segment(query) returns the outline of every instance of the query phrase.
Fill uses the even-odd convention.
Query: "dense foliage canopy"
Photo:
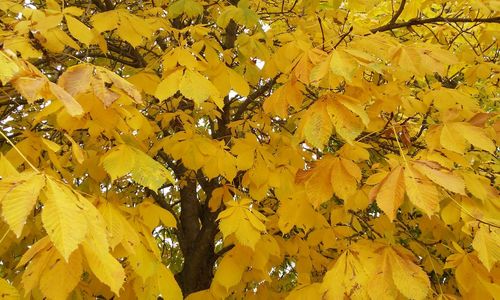
[[[427,299],[494,299],[500,295],[500,205],[498,188],[500,121],[497,112],[500,76],[500,1],[492,0],[0,0],[0,297],[43,299],[211,299]]]

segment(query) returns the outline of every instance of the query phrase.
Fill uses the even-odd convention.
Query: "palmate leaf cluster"
[[[497,1],[337,0],[225,0],[91,0],[2,0],[0,9],[0,296],[9,299],[183,299],[431,299],[494,299],[500,295],[500,207],[498,185],[498,147],[500,124],[498,116],[500,7]]]

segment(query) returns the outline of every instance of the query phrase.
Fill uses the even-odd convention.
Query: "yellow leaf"
[[[344,158],[349,159],[350,159],[356,162],[362,160],[367,160],[371,157],[369,153],[366,149],[371,147],[369,145],[359,142],[355,142],[352,144],[344,144],[340,150],[339,151],[339,155]]]
[[[96,72],[98,73],[103,80],[107,82],[112,83],[114,87],[116,87],[132,98],[136,103],[142,103],[142,97],[139,91],[134,85],[115,73],[105,68],[101,67],[95,67]]]
[[[331,72],[337,75],[344,77],[347,82],[351,81],[355,73],[359,66],[359,65],[350,55],[345,52],[341,50],[333,50],[331,54],[330,67]]]
[[[354,143],[354,139],[363,131],[364,126],[360,119],[349,109],[344,106],[341,102],[334,99],[329,99],[327,106],[327,111],[329,115],[337,133],[350,144]]]
[[[406,189],[406,193],[409,199],[415,206],[419,208],[425,213],[430,216],[439,211],[439,194],[435,186],[418,171],[413,168],[412,166],[408,166],[404,171],[404,176]]]
[[[240,246],[236,246],[225,255],[218,266],[213,280],[215,283],[219,284],[227,290],[232,287],[238,284],[240,281],[244,272],[247,268],[247,266],[250,261],[251,256],[248,250]]]
[[[469,172],[463,172],[462,175],[464,179],[467,190],[474,196],[481,200],[486,201],[487,199],[494,198],[494,193],[493,189],[490,185],[490,181],[486,178],[482,176]]]
[[[161,164],[140,150],[123,144],[116,147],[104,156],[101,161],[105,169],[113,180],[130,173],[133,179],[138,183],[147,187],[155,191],[163,185],[167,181],[174,183],[175,181],[171,173]],[[127,163],[122,163],[127,160]]]
[[[346,211],[351,210],[357,210],[366,208],[370,203],[368,196],[364,190],[358,189],[350,196],[344,203],[344,208]]]
[[[155,191],[159,188],[166,182],[175,183],[175,180],[172,175],[163,165],[156,161],[148,155],[138,149],[133,148],[135,157],[134,161],[135,163],[131,171],[132,178],[137,182],[142,185],[146,186]]]
[[[161,295],[165,299],[179,300],[183,299],[182,293],[171,271],[162,263],[158,263],[158,268],[154,275],[149,278],[145,285],[145,286],[152,287],[155,292],[152,296],[156,298]],[[206,298],[203,300],[207,300]]]
[[[45,149],[50,152],[58,152],[61,148],[61,146],[54,142],[43,138],[40,138],[40,140]]]
[[[209,80],[199,73],[195,71],[190,70],[186,70],[182,79],[179,85],[179,89],[182,94],[187,98],[193,100],[197,106],[201,105],[202,103],[210,97],[215,101],[219,108],[222,108],[220,104],[217,101],[220,97],[219,93],[217,89]]]
[[[334,164],[332,168],[331,179],[333,189],[335,194],[341,199],[346,200],[351,197],[351,195],[355,193],[357,189],[357,183],[361,178],[361,171],[357,165],[351,161],[341,158],[336,158]]]
[[[109,202],[105,202],[103,205],[99,205],[99,212],[101,213],[109,233],[108,236],[111,249],[114,249],[117,245],[121,243],[124,248],[130,253],[134,253],[136,245],[139,244],[139,237],[136,231],[122,213],[120,209],[113,204]],[[104,239],[105,243],[107,241]]]
[[[234,143],[230,151],[237,156],[236,161],[236,165],[239,170],[248,170],[254,165],[254,161],[256,149],[259,145],[256,140],[251,138],[248,136],[244,139],[234,139]]]
[[[187,69],[194,70],[199,68],[199,63],[195,56],[193,55],[192,51],[187,49],[183,47],[177,47],[171,52],[172,56],[170,59],[176,58],[175,59],[179,65],[183,66]],[[167,62],[167,56],[163,56],[163,64],[165,65],[169,65],[173,62]]]
[[[300,183],[302,179],[301,176],[305,175],[306,179],[305,184],[305,189],[307,193],[307,197],[309,201],[315,208],[324,202],[331,198],[334,192],[332,185],[332,165],[333,161],[327,157],[326,159],[323,159],[316,162],[315,163],[312,169],[305,172],[299,171],[296,176],[296,182]]]
[[[158,277],[158,284],[162,295],[168,295],[168,299],[177,300],[183,299],[182,291],[181,290],[171,271],[164,265],[160,264],[159,272],[157,273]]]
[[[80,104],[67,92],[64,89],[57,85],[49,81],[48,85],[51,92],[58,100],[62,102],[71,116],[78,116],[83,115],[84,111]]]
[[[44,205],[42,212],[42,220],[44,227],[53,243],[64,259],[68,261],[70,255],[81,243],[84,239],[88,228],[87,221],[84,214],[83,208],[79,205],[75,194],[62,184],[57,182],[50,178],[47,178],[47,183],[44,192],[45,196]]]
[[[396,287],[405,297],[413,299],[425,299],[430,290],[430,284],[428,276],[422,269],[407,258],[401,256],[390,247],[385,248],[385,254],[390,264],[392,273],[392,278]]]
[[[307,201],[302,200],[307,197],[303,191],[297,194],[294,198],[287,201],[283,200],[280,204],[278,212],[279,216],[278,225],[280,229],[283,233],[289,233],[294,227],[301,228],[307,231],[313,228],[318,228],[327,227],[328,224],[325,218],[313,208],[312,204]]]
[[[51,257],[47,264],[47,268],[43,273],[40,279],[39,287],[41,291],[48,299],[63,300],[67,299],[72,290],[75,288],[80,281],[82,273],[83,273],[82,258],[80,251],[73,252],[69,258],[68,262],[65,261],[55,249],[53,248]]]
[[[199,2],[192,0],[177,0],[168,6],[168,18],[172,19],[177,17],[184,13],[188,18],[192,18],[199,15],[203,13],[203,7]]]
[[[109,84],[111,80],[107,81],[103,78],[102,74],[95,74],[95,76],[91,78],[91,85],[94,93],[97,98],[103,103],[106,108],[113,104],[120,96],[119,94],[114,92],[107,88],[107,84]]]
[[[327,143],[331,135],[333,130],[333,126],[327,111],[325,102],[321,101],[312,105],[304,118],[305,125],[304,126],[304,135],[308,143],[317,148],[322,149]]]
[[[171,97],[172,96],[179,90],[179,86],[182,79],[183,73],[182,69],[178,69],[173,72],[160,82],[157,87],[155,93],[155,97],[156,97],[161,100],[164,100]]]
[[[396,217],[396,214],[399,207],[403,202],[404,198],[404,194],[405,188],[403,178],[403,168],[400,166],[398,166],[390,172],[379,185],[379,190],[376,196],[377,205],[383,210],[391,221]]]
[[[176,227],[176,220],[172,213],[150,201],[143,201],[138,207],[139,211],[144,223],[147,224],[149,229],[152,230],[160,224],[160,222],[167,227]]]
[[[33,47],[28,37],[24,36],[17,35],[9,38],[4,41],[3,45],[4,49],[8,49],[14,53],[19,52],[22,58],[24,59],[37,58],[41,58],[43,53],[37,49]]]
[[[78,163],[82,164],[84,160],[85,159],[83,150],[81,148],[75,141],[71,136],[65,133],[65,137],[69,139],[71,143],[71,146],[73,157]]]
[[[127,80],[140,89],[146,93],[152,95],[154,95],[158,85],[160,82],[160,78],[155,74],[151,72],[147,71],[143,71],[135,74],[128,78],[127,79]]]
[[[109,253],[108,232],[106,228],[106,222],[94,205],[93,205],[83,197],[79,197],[79,203],[84,208],[85,216],[89,225],[89,229],[86,238],[82,244],[82,249],[88,265],[90,269],[98,279],[109,287],[117,295],[123,283],[125,278],[125,274],[124,270],[118,261]],[[131,226],[122,228],[127,231],[127,238],[131,238],[137,234]],[[127,246],[132,247],[136,245],[132,243]]]
[[[343,299],[350,296],[367,283],[370,277],[370,265],[373,264],[366,256],[360,255],[359,250],[353,249],[348,249],[341,254],[331,269],[325,274],[320,290],[324,297],[324,299]]]
[[[41,251],[45,249],[53,246],[48,236],[45,236],[39,240],[34,243],[23,255],[19,261],[18,266],[17,264],[16,268],[19,268],[30,262],[33,258],[36,255]]]
[[[128,256],[129,265],[133,268],[134,272],[141,278],[144,284],[157,270],[160,263],[155,257],[152,252],[144,242],[142,241],[135,246],[134,253]]]
[[[78,64],[70,67],[59,77],[58,81],[58,85],[65,89],[68,93],[74,97],[90,90],[90,79],[93,75],[93,67],[88,64]]]
[[[472,244],[474,248],[478,253],[478,256],[481,261],[486,267],[487,269],[491,271],[496,262],[500,261],[500,238],[499,229],[492,227],[488,228],[488,226],[481,226],[479,230],[476,233]]]
[[[107,153],[101,160],[102,165],[106,171],[110,176],[111,180],[116,180],[116,179],[125,175],[132,171],[133,167],[135,164],[135,153],[132,148],[125,145],[121,145],[116,147]],[[126,161],[128,163],[122,163]]]
[[[228,22],[232,19],[238,24],[242,24],[250,28],[254,26],[258,23],[258,16],[253,10],[249,9],[249,1],[239,1],[237,7],[231,6],[226,7],[217,20],[217,24],[222,27],[225,28]]]
[[[0,154],[0,176],[3,178],[11,177],[12,176],[16,176],[20,174],[12,164],[4,155]]]
[[[213,178],[219,175],[223,175],[227,180],[232,181],[236,175],[237,171],[236,166],[236,159],[227,151],[222,147],[218,147],[214,155],[208,156],[203,167],[204,172],[208,178]]]
[[[487,136],[482,128],[474,126],[468,123],[460,122],[452,123],[447,126],[452,126],[452,128],[467,140],[471,144],[478,148],[482,149],[491,153],[495,153],[494,152],[496,148],[495,145],[491,139],[487,137]]]
[[[445,267],[448,268],[452,267],[455,268],[455,277],[461,296],[467,299],[494,299],[499,294],[500,290],[499,286],[496,282],[491,280],[492,275],[480,261],[474,253],[467,254],[462,251],[458,253],[451,255],[447,258]]]
[[[117,28],[119,23],[119,16],[118,11],[114,10],[110,10],[112,11],[108,11],[100,13],[95,14],[91,17],[92,25],[101,33],[105,31],[113,30]]]
[[[28,103],[32,103],[37,100],[43,98],[45,88],[47,83],[47,79],[40,77],[30,78],[32,77],[19,77],[12,81],[13,85],[16,89],[28,102]]]
[[[456,131],[455,127],[453,127],[447,124],[443,124],[440,135],[440,142],[441,146],[449,150],[459,153],[463,154],[464,150],[466,146],[465,140],[460,133],[461,132]]]
[[[445,170],[437,170],[441,167],[434,163],[430,162],[420,161],[416,161],[414,167],[431,180],[435,183],[443,187],[448,190],[458,194],[465,195],[465,185],[464,180],[460,177],[449,172]]]
[[[76,50],[80,50],[80,46],[64,31],[58,27],[50,29],[47,33],[43,34],[44,40],[41,41],[42,45],[49,50],[54,52],[59,53],[63,52],[67,45],[68,46]]]
[[[0,51],[0,81],[4,87],[19,71],[19,67],[18,66],[12,58],[7,55],[4,51]]]
[[[327,298],[329,297],[323,298],[321,297],[321,293],[319,289],[321,284],[317,283],[313,283],[311,284],[301,285],[293,289],[288,295],[285,299],[288,300],[292,300],[313,299],[336,299],[334,298]]]
[[[363,124],[366,126],[369,124],[370,120],[365,108],[362,104],[364,103],[358,99],[345,95],[339,95],[334,98],[352,112],[359,116]]]
[[[229,190],[228,185],[223,185],[225,186],[219,187],[217,188],[212,191],[209,202],[209,206],[211,211],[214,212],[220,207],[222,203],[228,201],[233,200],[233,197]]]
[[[17,289],[10,284],[4,279],[0,278],[0,294],[3,300],[14,300],[21,299],[20,295]]]
[[[65,15],[66,22],[68,27],[68,29],[72,36],[82,43],[88,46],[93,43],[94,37],[94,35],[91,29],[87,27],[87,26],[77,19],[69,15]]]
[[[141,39],[140,43],[142,43],[142,40],[145,39],[147,40],[152,37],[153,34],[157,28],[146,19],[141,17],[137,14],[132,14],[127,11],[128,10],[120,11],[120,25],[118,35],[122,32],[126,33],[128,28],[129,33],[128,36],[122,37],[125,40],[131,36],[137,35]],[[135,48],[139,44],[132,44]],[[134,31],[130,33],[130,27]]]
[[[282,85],[282,86],[275,90],[270,96],[266,98],[264,102],[263,107],[264,112],[277,115],[282,118],[286,118],[288,113],[288,100],[287,102],[289,96],[286,92],[286,85]],[[306,115],[309,116],[309,113]]]
[[[214,300],[216,299],[209,290],[203,290],[201,291],[189,294],[185,300]]]
[[[70,7],[65,7],[63,10],[63,14],[69,14],[75,16],[81,16],[85,11],[82,9],[78,7],[74,6],[68,6]]]
[[[40,251],[33,253],[34,257],[30,260],[28,265],[24,271],[22,275],[21,281],[23,288],[25,297],[31,290],[38,286],[41,278],[48,267],[47,265],[53,256],[58,254],[57,251],[51,243],[47,243],[43,249],[36,249]]]
[[[45,179],[43,175],[32,173],[23,173],[13,180],[11,179],[3,179],[0,183],[0,191],[4,191],[7,186],[9,190],[5,193],[1,192],[2,214],[5,221],[10,227],[17,237],[20,237],[28,216],[30,215],[38,199],[39,194],[45,183]]]
[[[103,249],[102,245],[91,245],[84,241],[82,247],[87,262],[90,268],[97,278],[111,289],[112,292],[118,295],[125,279],[125,274],[124,270],[120,264],[108,251],[108,249]]]
[[[229,81],[232,89],[236,91],[239,95],[246,97],[249,93],[249,86],[247,82],[243,76],[239,74],[235,71],[231,69],[228,69],[229,75]]]
[[[240,243],[253,249],[260,238],[262,232],[264,232],[266,227],[262,222],[261,218],[255,216],[258,212],[251,210],[248,204],[250,204],[249,199],[242,199],[235,205],[228,208],[220,213],[217,220],[220,220],[219,227],[226,240],[229,235],[234,234],[237,239]]]

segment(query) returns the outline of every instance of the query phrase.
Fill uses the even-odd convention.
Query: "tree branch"
[[[352,32],[353,28],[352,25],[347,32],[343,33],[340,37],[339,41],[335,44],[333,48],[336,49],[347,36]]]
[[[392,24],[396,23],[397,20],[402,13],[406,4],[406,0],[402,0],[402,1],[398,9],[394,14],[388,24]]]
[[[425,24],[434,23],[500,23],[500,17],[482,18],[448,18],[439,16],[434,18],[424,19],[419,19],[415,18],[405,22],[397,23],[391,23],[369,30],[373,33],[382,32],[404,27],[413,26],[417,26]]]
[[[234,115],[232,120],[236,120],[240,119],[243,114],[246,110],[249,104],[269,90],[276,82],[276,81],[280,75],[280,73],[273,78],[265,84],[261,86],[246,98],[244,102],[240,104],[237,111]]]

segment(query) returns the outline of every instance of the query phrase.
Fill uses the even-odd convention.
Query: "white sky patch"
[[[33,1],[31,0],[24,0],[24,6],[28,8],[35,9],[37,8],[35,7],[37,6],[33,5]]]
[[[235,90],[230,90],[228,95],[229,99],[231,99],[238,95],[239,94],[234,91]]]
[[[15,119],[11,116],[7,116],[4,120],[1,121],[2,124],[5,124]]]
[[[259,21],[261,25],[262,30],[265,32],[266,32],[271,29],[270,25],[262,21]]]
[[[263,66],[264,68],[265,63],[266,62],[256,58],[255,60],[257,61],[255,63],[257,67],[258,68],[262,70]]]
[[[205,119],[201,118],[200,118],[197,123],[198,126],[203,127],[206,125],[207,125],[207,121]]]

